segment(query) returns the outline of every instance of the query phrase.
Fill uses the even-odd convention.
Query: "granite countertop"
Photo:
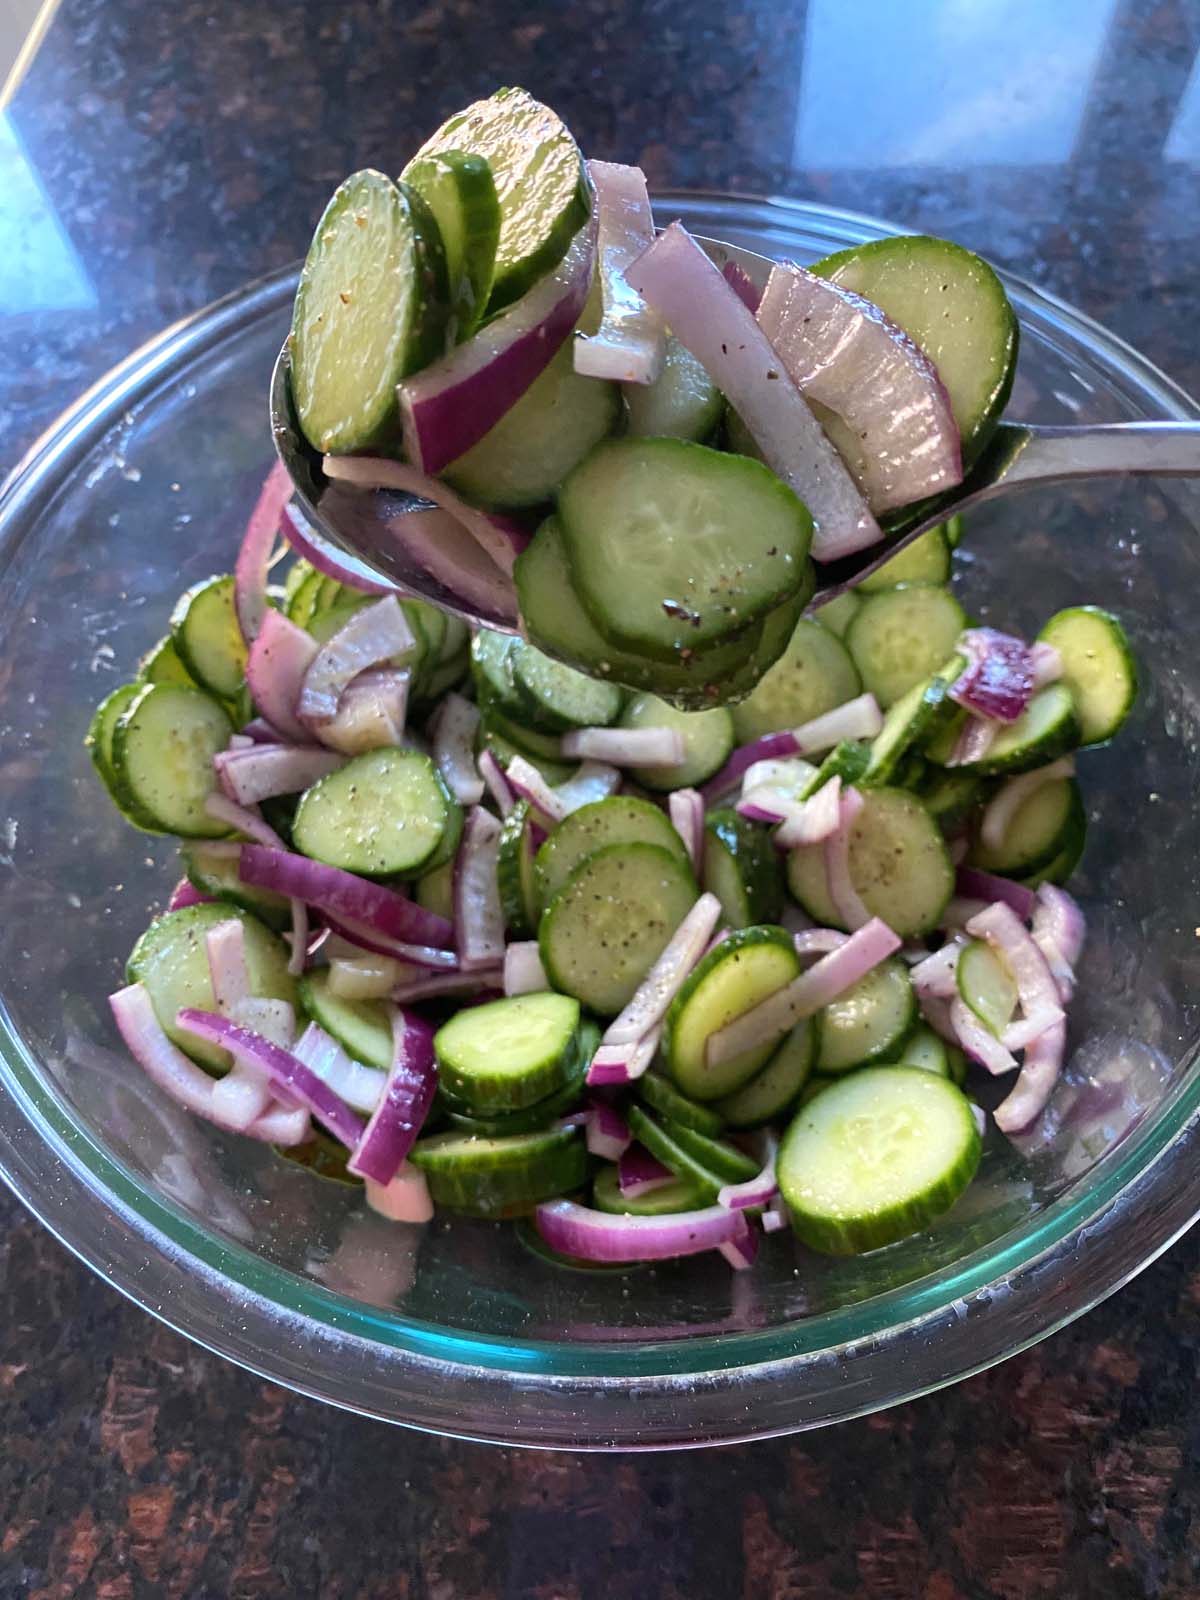
[[[1003,7],[892,0],[762,0],[744,7],[698,0],[578,0],[570,8],[468,0],[348,0],[344,6],[65,0],[0,127],[0,470],[8,467],[58,411],[113,362],[169,321],[301,254],[324,197],[347,170],[372,162],[393,167],[438,117],[502,82],[522,82],[565,114],[590,154],[641,162],[653,184],[811,196],[957,238],[1085,308],[1194,392],[1200,391],[1195,235],[1200,208],[1200,12],[1193,0],[1016,0]],[[0,1197],[0,1596],[316,1595],[362,1600],[612,1595],[899,1600],[1192,1597],[1200,1593],[1200,1409],[1194,1396],[1200,1332],[1200,1255],[1194,1235],[1072,1328],[1003,1366],[944,1393],[826,1433],[697,1455],[591,1459],[497,1451],[388,1429],[293,1397],[197,1349],[108,1290],[6,1196]]]

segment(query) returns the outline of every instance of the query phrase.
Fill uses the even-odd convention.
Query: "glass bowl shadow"
[[[292,270],[261,281],[160,336],[97,385],[35,446],[0,495],[0,1079],[0,1171],[17,1194],[72,1249],[126,1295],[203,1345],[296,1390],[378,1418],[463,1437],[547,1447],[630,1450],[735,1441],[830,1423],[925,1392],[1014,1353],[1087,1309],[1159,1254],[1200,1211],[1197,902],[1200,669],[1190,642],[1200,575],[1200,496],[1194,484],[1115,481],[1025,493],[974,514],[957,564],[966,605],[978,618],[1031,635],[1057,607],[1088,600],[1120,611],[1131,630],[1142,670],[1142,698],[1118,743],[1080,758],[1091,831],[1078,885],[1090,920],[1067,1073],[1045,1118],[1019,1151],[992,1132],[976,1185],[931,1231],[861,1259],[819,1259],[782,1235],[768,1240],[753,1272],[732,1273],[718,1257],[612,1273],[565,1270],[536,1256],[513,1227],[440,1219],[425,1229],[391,1225],[364,1211],[357,1194],[190,1119],[166,1102],[121,1052],[105,1006],[128,949],[177,876],[172,842],[133,832],[108,806],[81,744],[92,708],[162,633],[172,600],[187,583],[230,566],[237,537],[271,457],[265,392],[295,283]],[[1022,350],[1011,415],[1049,423],[1198,416],[1195,404],[1133,351],[1065,305],[1011,277],[1005,281],[1022,320]],[[679,194],[659,198],[659,216],[748,249],[805,261],[893,230],[878,222],[796,202]]]

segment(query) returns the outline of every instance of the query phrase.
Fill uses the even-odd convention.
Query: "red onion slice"
[[[1064,1060],[1066,1040],[1065,1020],[1052,1025],[1028,1046],[1015,1086],[993,1113],[996,1124],[1006,1134],[1018,1133],[1029,1127],[1044,1108],[1059,1078]]]
[[[211,903],[216,903],[214,899],[201,893],[188,879],[184,878],[177,883],[168,901],[166,908],[168,912],[183,909],[193,905]]]
[[[551,988],[541,962],[537,940],[515,942],[508,945],[504,954],[504,992],[506,996],[545,992]]]
[[[778,1140],[768,1133],[762,1169],[754,1178],[738,1183],[723,1185],[718,1193],[718,1204],[733,1210],[742,1210],[766,1205],[778,1192],[778,1184],[776,1176],[776,1163],[778,1151]]]
[[[457,953],[450,949],[391,938],[368,924],[327,912],[325,916],[329,930],[355,946],[362,952],[389,959],[404,968],[412,967],[439,972],[457,971],[460,965]]]
[[[998,850],[1015,815],[1028,798],[1046,783],[1073,776],[1075,771],[1074,757],[1067,756],[1036,770],[1024,773],[1005,782],[984,810],[979,831],[980,840],[990,850]]]
[[[879,526],[753,314],[679,222],[672,223],[626,273],[631,284],[670,327],[675,337],[697,358],[740,415],[772,469],[799,494],[816,521],[811,554],[822,562],[871,546],[882,537]]]
[[[398,592],[400,588],[358,559],[332,544],[311,525],[294,504],[285,508],[280,530],[290,547],[317,571],[358,592],[380,596]]]
[[[401,382],[398,388],[404,454],[421,472],[438,473],[478,442],[518,401],[570,335],[583,310],[592,283],[598,223],[594,215],[576,235],[561,262],[522,297],[448,355]]]
[[[821,843],[830,839],[842,825],[841,778],[835,774],[808,800],[801,802],[787,802],[783,820],[772,840],[778,848],[785,849]]]
[[[1042,1025],[1033,1032],[1034,1038],[1062,1017],[1057,986],[1042,952],[1018,916],[1009,905],[999,900],[972,919],[967,926],[968,935],[986,940],[1015,980],[1024,1018],[1031,1026],[1036,1018]],[[1022,1048],[1031,1041],[1017,1023],[1012,1031],[1006,1030],[1003,1042],[1011,1049]]]
[[[849,862],[849,848],[851,832],[864,803],[861,795],[851,787],[843,790],[839,799],[840,813],[839,827],[826,839],[824,847],[825,864],[830,896],[837,913],[851,930],[862,928],[872,920],[871,913],[859,896],[853,884]]]
[[[681,987],[702,956],[721,914],[721,903],[715,894],[705,893],[700,896],[619,1015],[610,1023],[603,1036],[603,1045],[629,1045],[644,1037],[663,1017]]]
[[[849,936],[836,930],[823,928],[808,928],[794,934],[793,943],[798,955],[803,959],[810,957],[823,956],[841,948],[848,942]]]
[[[722,276],[751,313],[757,313],[762,297],[762,292],[746,272],[737,262],[731,260],[726,262],[722,269]]]
[[[587,760],[581,763],[572,776],[556,787],[553,791],[566,816],[585,805],[611,796],[619,790],[623,781],[621,772],[618,768],[604,762]]]
[[[967,1055],[994,1076],[1016,1070],[1017,1062],[1011,1053],[974,1014],[961,998],[957,996],[949,1001],[950,1021],[958,1042]]]
[[[816,1013],[864,977],[900,947],[901,939],[882,921],[876,917],[791,982],[708,1037],[705,1060],[710,1068],[718,1067],[752,1049],[781,1038],[800,1021]]]
[[[948,396],[933,363],[912,339],[871,302],[790,262],[773,266],[756,317],[804,398],[828,409],[841,421],[854,449],[846,452],[846,464],[872,511],[878,514],[945,491],[962,481],[961,445]]]
[[[968,715],[945,765],[950,768],[972,764],[983,759],[989,752],[1001,726],[995,721],[975,715]]]
[[[634,1143],[620,1157],[618,1163],[618,1186],[623,1196],[635,1198],[676,1181],[674,1174],[639,1144]]]
[[[446,511],[433,507],[415,508],[389,519],[386,531],[418,568],[429,575],[452,596],[459,596],[478,615],[494,623],[516,625],[519,620],[517,600],[511,577],[495,562],[473,534]]]
[[[431,749],[434,762],[455,799],[465,807],[480,803],[485,785],[474,762],[473,748],[480,721],[480,714],[477,707],[457,693],[451,692],[444,696],[430,724]]]
[[[406,1162],[386,1185],[378,1185],[369,1178],[365,1180],[365,1199],[371,1210],[391,1221],[413,1224],[424,1224],[433,1219],[434,1209],[424,1174]]]
[[[400,746],[405,743],[405,725],[411,680],[410,669],[387,668],[365,672],[350,682],[341,693],[336,714],[331,721],[322,722],[316,730],[321,743],[349,757],[375,749]]]
[[[304,722],[318,724],[332,721],[337,715],[341,695],[350,682],[361,674],[414,651],[415,641],[410,625],[394,593],[356,610],[333,636],[320,647],[304,676],[297,708],[298,717]]]
[[[412,1148],[429,1113],[437,1083],[437,1073],[433,1046],[434,1030],[422,1017],[395,1009],[392,1016],[393,1056],[384,1091],[347,1165],[350,1172],[384,1186],[393,1179]]]
[[[256,745],[271,744],[288,744],[289,742],[285,735],[261,716],[256,716],[241,729],[242,735]]]
[[[239,918],[231,916],[229,920],[218,924],[209,929],[205,937],[206,950],[213,996],[218,1011],[231,1016],[251,995],[250,981],[246,961],[243,923]]]
[[[270,723],[295,744],[309,743],[310,732],[298,718],[297,711],[305,675],[318,653],[318,646],[311,636],[271,607],[266,612],[249,652],[246,674],[254,704]]]
[[[630,1130],[623,1117],[611,1106],[598,1099],[592,1101],[587,1112],[586,1131],[586,1143],[589,1153],[609,1162],[617,1162],[633,1142]]]
[[[455,995],[464,995],[476,998],[499,997],[503,992],[503,972],[500,966],[482,970],[437,972],[414,969],[403,975],[394,988],[390,998],[399,1005],[430,999],[438,999]]]
[[[598,728],[577,729],[563,735],[560,742],[563,755],[575,759],[588,758],[622,767],[662,766],[671,767],[682,765],[686,758],[683,735],[677,730],[663,727],[638,729]]]
[[[1041,689],[1061,679],[1063,672],[1063,663],[1059,652],[1053,645],[1043,641],[1036,641],[1029,649],[1029,659],[1033,677],[1033,692],[1037,693]]]
[[[516,797],[501,766],[492,751],[484,749],[478,757],[478,769],[486,788],[502,817],[506,817],[516,804]]]
[[[305,903],[338,918],[360,922],[396,941],[445,946],[451,942],[453,926],[444,918],[421,907],[395,891],[354,874],[281,849],[268,849],[256,844],[242,846],[239,863],[241,881],[303,899]]]
[[[550,826],[562,821],[568,812],[560,796],[545,780],[536,767],[522,756],[515,756],[510,761],[505,773],[505,778],[511,790],[529,803],[535,812]]]
[[[651,1064],[657,1051],[662,1031],[660,1022],[635,1041],[621,1044],[602,1043],[593,1056],[586,1079],[589,1086],[623,1085],[634,1081],[645,1073]]]
[[[973,868],[959,867],[956,876],[956,891],[959,896],[985,901],[988,905],[1000,901],[1010,906],[1021,920],[1027,920],[1032,916],[1036,903],[1036,895],[1033,891],[1013,880],[998,876]]]
[[[290,476],[282,461],[276,461],[265,480],[243,536],[235,568],[234,598],[236,615],[245,642],[249,645],[254,641],[268,608],[266,595],[268,574],[273,548],[283,512],[293,492]]]
[[[701,790],[706,804],[711,804],[738,785],[753,766],[761,762],[821,753],[845,739],[873,739],[882,727],[882,713],[873,694],[863,694],[794,729],[769,733],[735,750],[725,765]]]
[[[718,1251],[735,1271],[745,1271],[753,1267],[759,1252],[761,1241],[761,1233],[749,1228],[744,1235],[718,1245]]]
[[[628,284],[624,272],[654,240],[654,227],[644,174],[640,168],[592,160],[587,165],[595,189],[598,224],[599,275],[603,299],[602,324],[594,335],[575,334],[574,371],[592,378],[647,385],[655,381],[663,368],[664,336],[661,323]]]
[[[374,953],[357,953],[358,946],[346,942],[336,935],[331,935],[337,945],[339,953],[329,952],[328,973],[329,991],[340,998],[351,1000],[374,1000],[387,998],[407,968],[397,959]],[[340,953],[342,949],[356,953],[344,955]]]
[[[749,1230],[744,1215],[718,1205],[659,1218],[636,1217],[599,1212],[567,1200],[556,1200],[537,1206],[534,1223],[545,1242],[560,1253],[598,1262],[625,1262],[667,1259],[699,1253],[742,1238]]]
[[[1073,996],[1075,984],[1075,968],[1081,954],[1086,932],[1086,924],[1082,910],[1072,896],[1064,890],[1052,884],[1042,884],[1037,892],[1037,901],[1032,920],[1032,936],[1050,968],[1062,1004],[1067,1004]]]
[[[475,971],[496,966],[504,958],[504,921],[497,883],[497,869],[501,824],[488,812],[478,805],[468,813],[454,869],[454,895],[456,946],[463,971]]]
[[[206,798],[205,809],[209,814],[264,848],[284,850],[282,838],[265,822],[256,808],[244,807],[221,794],[213,793]],[[291,954],[287,968],[293,976],[302,972],[309,952],[309,922],[306,901],[301,897],[291,895]],[[205,847],[214,851],[223,847],[218,844]],[[237,847],[240,862],[242,847]]]
[[[1022,640],[990,628],[967,629],[960,637],[959,646],[968,654],[968,665],[949,688],[948,696],[976,716],[1007,724],[1017,721],[1026,708],[1033,694],[1034,670],[1029,649]]]
[[[964,946],[962,939],[952,939],[934,953],[912,967],[910,971],[910,978],[918,998],[931,997],[949,1001],[958,995],[957,976],[957,962]]]
[[[310,1023],[295,1045],[293,1053],[301,1061],[353,1109],[370,1115],[381,1102],[387,1080],[387,1073],[352,1059],[341,1045],[315,1023]]]
[[[214,759],[214,768],[225,792],[239,804],[249,806],[279,795],[297,794],[341,766],[344,761],[340,754],[312,746],[275,745],[265,744],[219,753]]]
[[[700,873],[702,867],[704,839],[704,802],[699,792],[693,788],[683,788],[670,793],[668,800],[668,812],[671,823],[683,842],[694,872]]]

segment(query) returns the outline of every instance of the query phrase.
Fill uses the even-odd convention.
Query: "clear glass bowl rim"
[[[118,1290],[178,1331],[261,1376],[364,1415],[466,1438],[547,1448],[601,1449],[678,1448],[772,1436],[846,1419],[928,1392],[1015,1354],[1080,1315],[1158,1257],[1200,1215],[1200,1073],[1180,1071],[1162,1103],[1087,1179],[1022,1228],[921,1280],[837,1311],[773,1328],[660,1342],[561,1343],[484,1339],[393,1316],[266,1263],[251,1251],[223,1240],[148,1190],[73,1120],[0,1007],[0,1177],[56,1237]],[[293,265],[266,276],[167,329],[98,381],[36,442],[0,489],[0,574],[59,487],[115,420],[221,339],[287,303],[298,271]],[[743,235],[791,227],[842,245],[905,231],[871,218],[793,199],[668,191],[654,196],[660,208],[720,217]],[[1064,302],[1010,273],[1000,274],[1012,293],[1137,385],[1167,419],[1200,417],[1195,401],[1129,346]]]

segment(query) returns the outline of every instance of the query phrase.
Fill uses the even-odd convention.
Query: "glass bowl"
[[[829,1423],[925,1392],[1014,1353],[1078,1315],[1157,1256],[1200,1210],[1196,1155],[1200,1077],[1192,1070],[1200,993],[1200,827],[1195,808],[1200,671],[1192,641],[1200,572],[1196,487],[1117,480],[1022,494],[971,516],[959,584],[975,614],[1029,635],[1058,606],[1090,600],[1121,611],[1139,650],[1144,692],[1119,742],[1080,761],[1092,828],[1078,884],[1091,924],[1072,1027],[1073,1059],[1047,1115],[1020,1152],[992,1131],[978,1182],[932,1231],[857,1260],[818,1259],[783,1235],[767,1240],[755,1271],[733,1274],[719,1258],[619,1272],[566,1270],[537,1258],[512,1226],[440,1220],[425,1229],[391,1225],[365,1211],[356,1193],[192,1120],[164,1101],[120,1050],[104,1004],[127,950],[176,877],[171,843],[131,831],[107,803],[81,745],[92,708],[163,631],[171,601],[186,584],[231,564],[236,539],[271,457],[265,398],[295,279],[285,271],[165,332],[89,392],[34,449],[0,496],[0,886],[0,1165],[10,1186],[69,1247],[144,1308],[211,1349],[294,1389],[379,1418],[464,1437],[550,1447],[647,1448],[740,1440]],[[1195,416],[1198,407],[1130,349],[1051,296],[1009,278],[1023,333],[1012,414],[1051,423]],[[668,194],[659,216],[761,253],[807,259],[892,231],[880,223],[795,202]]]

